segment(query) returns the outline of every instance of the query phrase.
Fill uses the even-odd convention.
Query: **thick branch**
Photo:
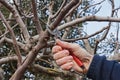
[[[82,2],[82,0],[79,0],[78,4],[71,9],[68,14],[67,13],[65,17],[69,16],[72,12],[73,13],[76,8],[78,8],[78,7]]]
[[[44,43],[45,35],[40,35],[42,36],[36,46],[32,48],[32,49],[29,53],[24,61],[24,63],[18,68],[14,74],[10,79],[11,80],[20,80],[21,78],[28,66],[29,65],[34,61],[36,57],[39,52],[39,50],[40,50],[46,46],[47,45],[45,41]]]

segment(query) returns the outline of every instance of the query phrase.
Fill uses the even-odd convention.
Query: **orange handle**
[[[73,54],[70,54],[78,65],[81,67],[83,67],[84,66],[82,62],[78,57]]]

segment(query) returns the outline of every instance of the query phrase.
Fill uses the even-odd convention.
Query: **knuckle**
[[[55,54],[54,56],[53,54],[53,59],[57,60],[56,59]]]
[[[69,51],[67,50],[63,50],[62,54],[66,56],[67,55],[69,55]]]
[[[62,50],[62,48],[61,47],[56,45],[57,46],[53,46],[52,51],[52,53],[55,53]]]
[[[60,65],[60,61],[58,60],[56,60],[57,65]]]
[[[57,59],[56,61],[57,65],[59,62]]]
[[[73,60],[73,58],[71,55],[69,56],[68,57],[69,60]]]
[[[53,59],[57,60],[59,58],[59,54],[57,53],[53,55]]]
[[[65,69],[69,66],[64,65],[61,66],[62,69]]]
[[[62,69],[68,70],[72,68],[73,64],[74,63],[71,62],[67,63],[61,66]]]
[[[54,54],[53,55],[53,59],[56,59],[54,60],[59,59],[65,57],[69,55],[69,52],[66,50],[62,50],[64,51],[60,51]]]

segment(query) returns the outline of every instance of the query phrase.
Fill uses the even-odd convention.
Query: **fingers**
[[[76,54],[74,55],[79,56],[80,59],[81,57],[81,53],[83,55],[85,51],[83,51],[83,49],[77,44],[70,43],[62,41],[58,39],[56,39],[56,41],[57,45],[52,48],[53,56],[53,57],[56,61],[57,65],[59,65],[62,69],[67,70],[71,69],[72,67],[75,71],[82,72],[82,70],[79,66],[73,59],[73,57],[69,54],[71,53],[72,54]]]
[[[52,48],[53,57],[56,61],[57,65],[58,65],[63,69],[68,70],[72,68],[76,69],[76,71],[79,67],[77,64],[75,65],[73,58],[71,55],[69,55],[72,50],[73,54],[75,51],[75,53],[79,53],[78,50],[80,46],[76,44],[65,42],[58,39],[56,39],[56,41],[57,45]]]
[[[69,70],[73,65],[73,57],[71,56],[69,56],[69,51],[68,50],[64,50],[61,48],[62,47],[57,45],[53,47],[52,50],[53,55],[54,53],[53,57],[56,61],[56,63],[60,66],[61,66],[62,69]]]
[[[61,67],[62,69],[67,70],[71,69],[73,66],[74,65],[73,62],[68,62],[70,63],[63,64]]]
[[[57,60],[56,59],[56,63],[60,66],[62,65],[73,61],[73,57],[71,56],[68,56],[61,58]]]
[[[55,60],[62,58],[69,55],[69,51],[67,50],[63,50],[61,51],[60,51],[54,54],[53,57]]]
[[[61,47],[57,45],[52,48],[52,53],[56,53],[62,50],[62,47]]]

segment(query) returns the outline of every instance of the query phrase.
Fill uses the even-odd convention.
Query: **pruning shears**
[[[49,27],[47,25],[47,28],[48,32],[56,38],[61,39],[61,35],[60,37],[58,30],[56,29],[52,31],[51,31]],[[72,56],[74,60],[78,65],[80,67],[81,67],[83,70],[84,66],[81,60],[76,56],[72,53],[70,55]]]

